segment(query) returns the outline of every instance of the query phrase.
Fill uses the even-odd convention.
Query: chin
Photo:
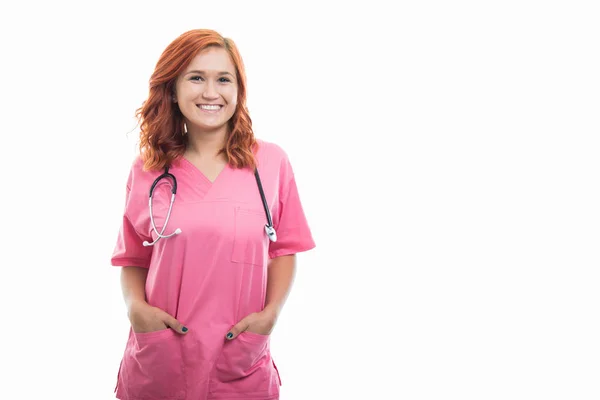
[[[205,124],[201,123],[199,124],[192,124],[194,125],[202,131],[213,131],[218,130],[222,128],[227,125],[226,123],[214,124]]]

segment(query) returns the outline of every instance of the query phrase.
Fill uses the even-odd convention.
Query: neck
[[[188,142],[186,152],[188,155],[199,156],[203,158],[207,157],[209,158],[216,157],[218,153],[225,145],[225,141],[227,132],[226,129],[222,129],[214,132],[200,132],[188,131]]]

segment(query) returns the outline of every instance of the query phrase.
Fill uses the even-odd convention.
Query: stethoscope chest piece
[[[271,226],[267,225],[265,225],[265,230],[268,237],[271,242],[275,242],[277,241],[277,237],[275,229]]]

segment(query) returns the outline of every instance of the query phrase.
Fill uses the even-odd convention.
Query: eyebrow
[[[196,70],[191,70],[193,71],[189,71],[185,74],[187,75],[195,73],[198,74],[206,74],[206,71]],[[222,72],[218,72],[218,74],[219,76],[228,75],[235,77],[234,75],[229,72],[225,71],[220,71]]]

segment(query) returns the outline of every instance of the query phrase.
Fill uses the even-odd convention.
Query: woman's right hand
[[[183,324],[161,309],[150,305],[146,302],[137,302],[132,304],[129,310],[128,315],[132,328],[135,333],[147,333],[166,329],[170,327],[175,331],[181,334],[185,334],[187,331]]]

